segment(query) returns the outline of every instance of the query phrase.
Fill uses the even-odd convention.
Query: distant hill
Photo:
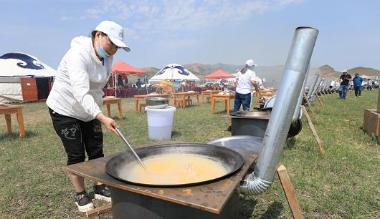
[[[153,67],[147,67],[143,68],[140,69],[143,69],[145,73],[144,75],[148,76],[146,77],[149,78],[150,78],[154,76],[154,74],[156,74],[160,69]]]
[[[357,67],[349,69],[346,71],[353,76],[356,72],[357,73],[360,75],[364,75],[373,77],[376,76],[380,77],[380,70],[375,69],[371,68],[363,67]],[[320,74],[328,78],[338,78],[342,73],[341,71],[337,71],[332,67],[328,65],[324,65],[319,67]]]
[[[326,77],[331,78],[335,78],[340,76],[341,72],[337,72],[334,68],[328,65],[323,65],[318,68],[319,70],[319,74]]]
[[[351,74],[357,73],[361,75],[372,76],[380,76],[380,70],[375,69],[371,68],[363,67],[357,67],[350,69],[347,71]]]

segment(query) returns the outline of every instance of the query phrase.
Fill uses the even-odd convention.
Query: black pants
[[[239,111],[241,104],[243,107],[243,111],[249,111],[250,107],[251,99],[251,93],[245,94],[241,94],[236,92],[235,96],[234,105],[234,110],[232,111],[236,112]]]
[[[101,125],[100,121],[96,119],[86,122],[70,117],[61,115],[55,112],[49,108],[50,115],[53,123],[54,128],[59,137],[60,137],[68,157],[67,165],[69,165],[85,161],[85,152],[87,152],[88,158],[89,160],[94,159],[101,157],[104,157],[103,150],[103,137]]]
[[[361,87],[359,86],[354,86],[355,94],[355,96],[361,96]]]

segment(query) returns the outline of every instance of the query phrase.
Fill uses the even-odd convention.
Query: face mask
[[[107,53],[104,48],[99,45],[101,44],[100,41],[97,47],[96,46],[96,51],[99,56],[104,59],[105,58],[109,57],[111,55]]]

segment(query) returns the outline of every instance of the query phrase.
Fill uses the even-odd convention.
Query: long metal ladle
[[[123,140],[127,145],[132,152],[135,157],[141,166],[145,169],[146,169],[145,166],[142,161],[133,148],[129,143],[127,140],[118,128],[115,128],[115,129],[118,134]]]

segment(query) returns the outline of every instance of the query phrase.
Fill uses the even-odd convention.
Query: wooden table
[[[211,96],[212,94],[216,94],[222,91],[218,90],[205,90],[207,91],[202,91],[201,94],[202,101],[204,104],[205,100],[205,97],[209,97],[211,100]]]
[[[233,99],[234,97],[234,95],[232,94],[212,94],[211,97],[211,112],[214,113],[215,111],[215,104],[216,100],[224,100],[225,102],[225,109],[228,114],[230,111],[230,99]]]
[[[192,96],[196,96],[197,100],[197,104],[199,104],[199,93],[197,92],[177,92],[172,94],[173,96],[173,106],[175,106],[176,108],[177,105],[182,108],[185,108],[187,101],[188,103]],[[177,100],[178,97],[178,102]]]
[[[119,119],[122,119],[123,117],[122,109],[121,98],[118,98],[110,96],[111,97],[107,97],[103,98],[103,105],[106,105],[107,109],[107,114],[110,118],[111,116],[111,104],[117,104],[118,108],[118,115]]]
[[[22,109],[24,107],[20,105],[0,104],[0,114],[4,114],[6,122],[7,130],[8,134],[12,132],[11,121],[11,114],[16,114],[17,122],[18,120],[19,132],[19,136],[23,138],[25,135],[24,121]]]
[[[134,95],[134,100],[135,112],[139,112],[139,101],[141,100],[145,100],[146,97],[164,97],[168,98],[169,96],[169,94],[148,94],[146,95]]]
[[[67,166],[65,167],[65,171],[75,174],[94,181],[103,183],[114,188],[130,192],[136,195],[146,196],[151,197],[155,200],[162,200],[191,208],[196,209],[213,214],[220,214],[238,186],[252,164],[253,164],[257,157],[252,151],[242,148],[233,149],[241,154],[245,161],[243,167],[231,176],[211,183],[185,187],[153,187],[141,186],[125,183],[114,178],[108,175],[105,168],[107,161],[118,154],[113,155]]]

